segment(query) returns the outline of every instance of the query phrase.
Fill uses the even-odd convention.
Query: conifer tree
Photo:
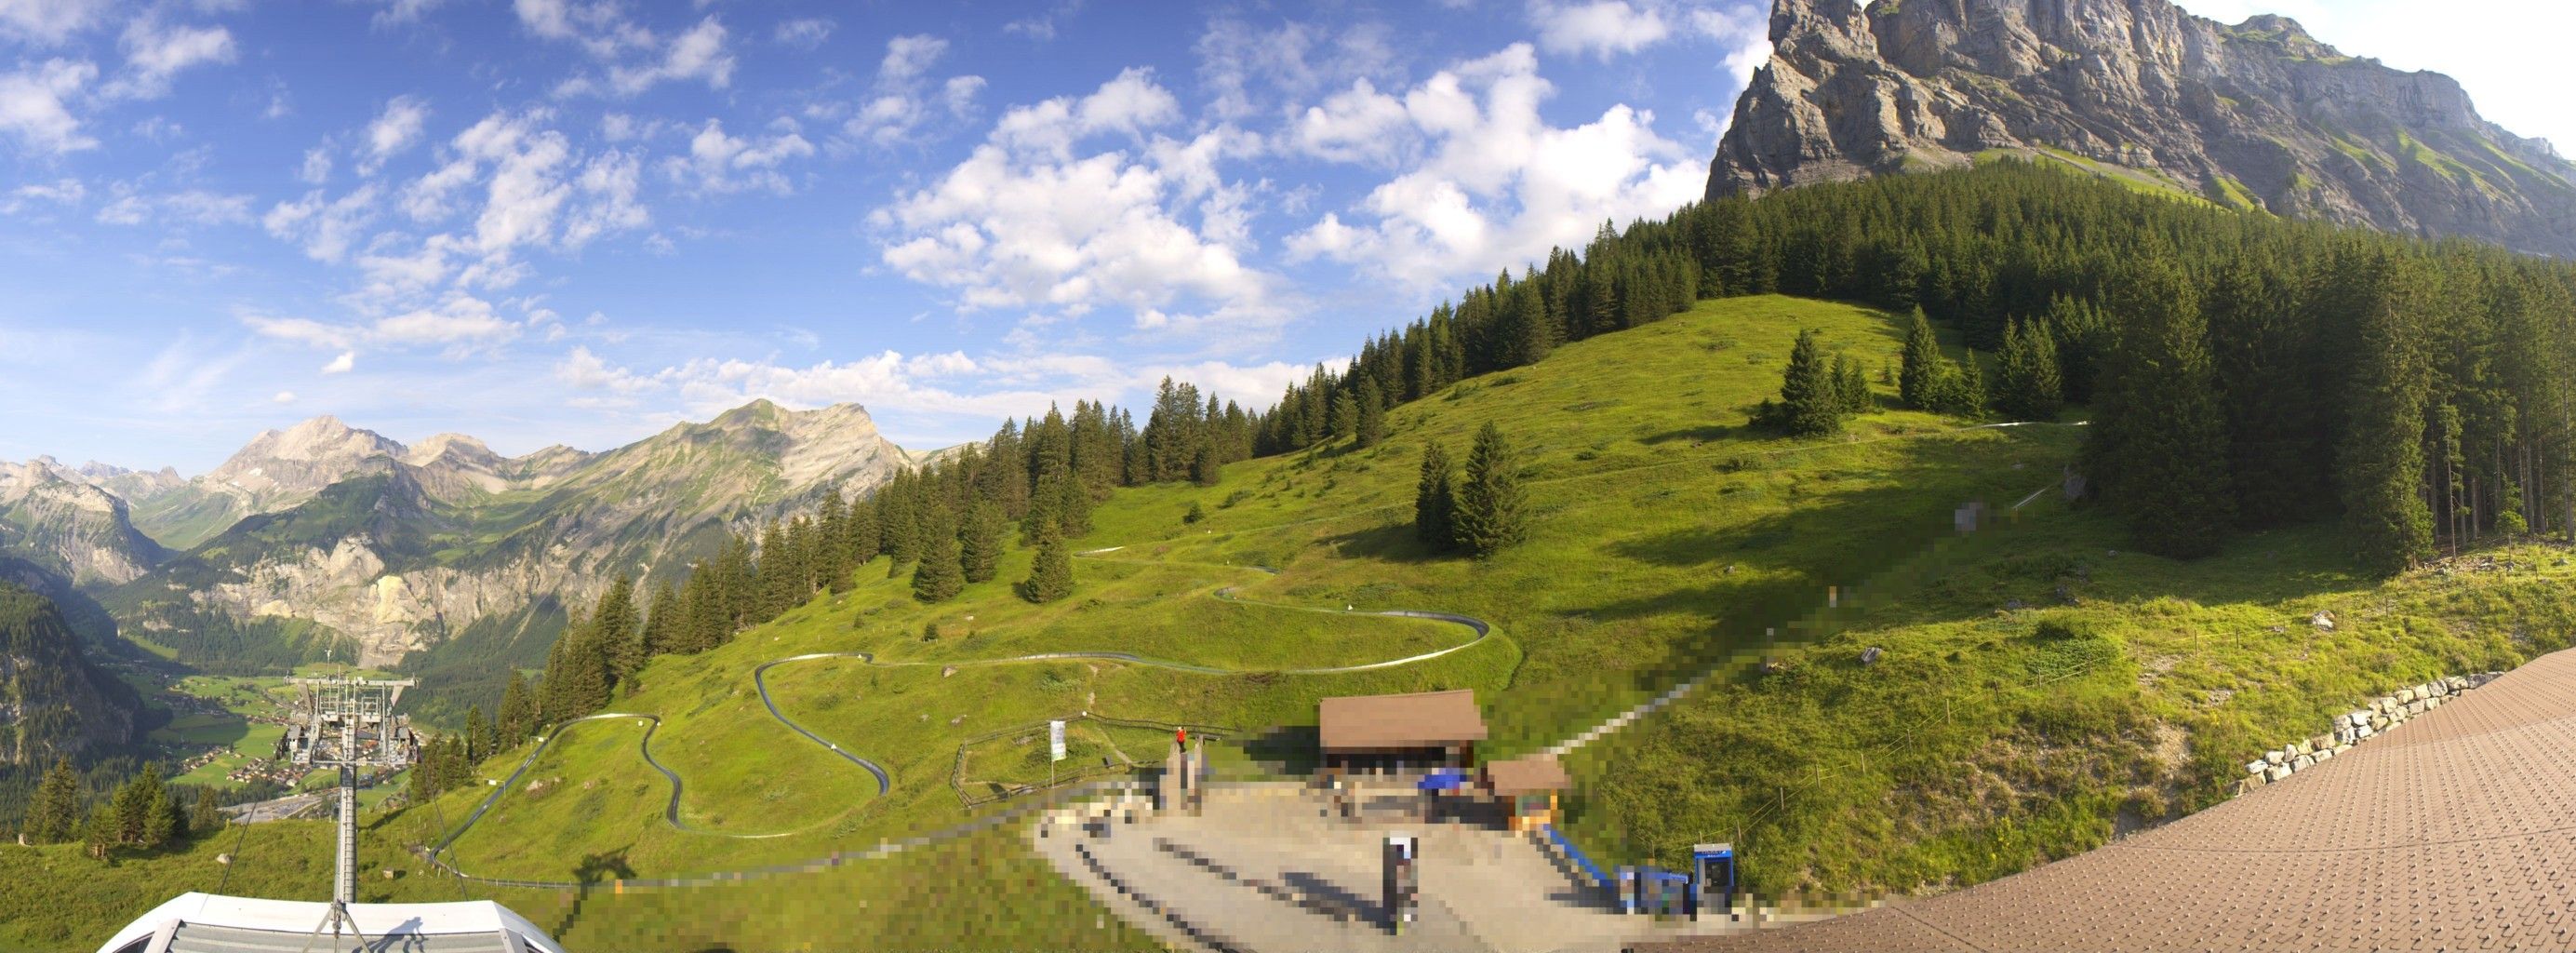
[[[180,831],[181,816],[168,788],[161,776],[157,765],[147,764],[140,782],[146,786],[142,827],[138,844],[148,849],[157,849],[170,843]]]
[[[514,668],[510,671],[498,712],[496,747],[505,748],[514,746],[533,734],[537,721],[534,700],[521,673]]]
[[[2086,471],[2129,524],[2141,550],[2181,559],[2214,552],[2234,516],[2223,417],[2198,299],[2190,283],[2167,259],[2147,254],[2117,279],[2112,306],[2125,322],[2115,351],[2117,360],[2096,399],[2104,413],[2084,446]]]
[[[1193,483],[1200,486],[1214,486],[1222,480],[1222,466],[1219,461],[1217,448],[1212,444],[1203,444],[1198,450],[1191,463],[1190,476]]]
[[[1386,402],[1382,390],[1374,380],[1362,380],[1357,401],[1357,418],[1355,426],[1356,446],[1363,449],[1373,447],[1382,441],[1385,433]]]
[[[678,589],[667,578],[656,584],[642,630],[643,653],[647,658],[682,651],[685,643],[685,614]]]
[[[1073,581],[1068,545],[1060,529],[1051,523],[1040,528],[1031,576],[1020,586],[1020,594],[1030,602],[1042,604],[1059,600],[1070,594]]]
[[[1356,400],[1349,392],[1342,392],[1333,397],[1331,405],[1331,438],[1335,440],[1355,439],[1358,431],[1359,408]]]
[[[1898,379],[1900,398],[1906,405],[1919,409],[1931,409],[1931,401],[1943,363],[1937,338],[1920,306],[1912,309],[1908,320]]]
[[[79,778],[66,758],[58,758],[39,783],[22,825],[31,842],[41,844],[64,842],[78,834],[81,821]]]
[[[646,658],[639,617],[634,601],[634,581],[630,575],[620,573],[601,596],[592,618],[592,626],[606,660],[611,683],[622,683],[638,669]]]
[[[1477,432],[1466,467],[1465,478],[1457,489],[1453,522],[1457,545],[1482,559],[1525,539],[1527,532],[1524,494],[1515,454],[1498,427],[1490,420]]]
[[[1867,377],[1860,364],[1844,355],[1837,355],[1832,364],[1839,415],[1846,417],[1867,412],[1873,403]]]
[[[80,835],[86,853],[94,859],[104,861],[109,858],[114,847],[121,842],[118,813],[113,803],[101,802],[89,813],[80,827]]]
[[[989,581],[995,577],[1003,545],[1003,518],[997,506],[982,499],[970,504],[959,543],[962,580],[969,583]]]
[[[1056,511],[1056,521],[1068,540],[1090,534],[1093,528],[1090,514],[1092,505],[1089,494],[1085,492],[1078,481],[1066,481],[1060,485],[1060,497]]]
[[[1432,441],[1425,444],[1417,487],[1414,524],[1417,538],[1428,548],[1436,552],[1447,551],[1457,546],[1458,535],[1454,520],[1456,506],[1454,469],[1442,444]]]
[[[2061,382],[2056,361],[2057,348],[2045,325],[2035,321],[2009,323],[2006,329],[2000,361],[1996,407],[2008,418],[2016,420],[2052,420],[2060,408]]]
[[[962,591],[965,581],[962,569],[957,534],[944,510],[935,515],[934,522],[925,534],[928,538],[914,572],[911,594],[920,602],[934,604],[952,599]],[[1080,493],[1078,482],[1066,481],[1065,485]]]
[[[1801,331],[1793,346],[1783,377],[1780,404],[1770,408],[1776,427],[1792,435],[1815,436],[1833,433],[1840,429],[1846,403],[1834,376],[1822,356],[1813,330]]]
[[[199,787],[188,820],[187,829],[192,837],[203,837],[220,830],[225,826],[227,820],[220,808],[214,787]]]
[[[484,717],[480,705],[470,705],[466,719],[465,746],[468,763],[478,763],[495,751],[494,730]]]
[[[2432,371],[2418,319],[2430,308],[2429,278],[2414,261],[2382,255],[2359,276],[2355,328],[2357,355],[2346,403],[2351,410],[2337,461],[2345,513],[2362,559],[2384,570],[2398,571],[2433,554],[2433,519],[2421,492],[2425,471],[2424,441]]]

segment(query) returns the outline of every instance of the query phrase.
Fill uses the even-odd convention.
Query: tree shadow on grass
[[[1282,775],[1301,776],[1313,773],[1320,764],[1320,730],[1314,726],[1284,726],[1275,727],[1249,738],[1242,748],[1249,757],[1269,770]]]
[[[1464,558],[1455,553],[1434,551],[1419,539],[1409,518],[1399,522],[1388,523],[1336,535],[1321,537],[1318,541],[1342,558],[1363,557],[1403,563],[1420,563],[1452,558]]]
[[[1650,445],[1657,445],[1674,442],[1686,442],[1696,445],[1752,434],[1751,425],[1704,424],[1699,426],[1687,427],[1637,437],[1638,442]],[[1747,405],[1736,410],[1750,416],[1755,405]]]
[[[612,881],[633,878],[636,874],[626,860],[629,845],[608,851],[586,855],[573,869],[574,880],[584,885],[576,891],[562,918],[550,932],[554,936],[564,935],[575,924],[590,893],[595,889]]]

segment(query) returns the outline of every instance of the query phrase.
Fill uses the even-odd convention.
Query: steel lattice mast
[[[290,679],[302,689],[303,723],[291,726],[278,742],[278,754],[302,766],[337,769],[339,810],[337,866],[331,912],[323,925],[332,929],[335,936],[343,925],[356,932],[345,907],[356,901],[357,772],[361,768],[401,769],[415,762],[420,744],[406,717],[393,713],[403,689],[417,685],[415,680],[375,680],[345,676]]]

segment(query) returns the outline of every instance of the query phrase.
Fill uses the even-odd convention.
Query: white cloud
[[[1773,53],[1767,23],[1759,11],[1749,8],[1703,8],[1690,11],[1689,17],[1692,28],[1701,35],[1721,44],[1725,49],[1721,64],[1727,74],[1736,80],[1736,89],[1748,86],[1754,72],[1767,63]]]
[[[634,155],[612,150],[589,159],[574,184],[588,200],[573,213],[564,230],[562,242],[567,248],[578,248],[601,235],[644,227],[650,223],[649,211],[637,199],[640,176],[640,162]]]
[[[78,204],[86,197],[87,189],[79,179],[63,178],[50,183],[39,183],[20,186],[10,191],[4,199],[0,199],[0,214],[15,214],[37,202],[68,206]]]
[[[415,96],[403,95],[394,97],[368,126],[365,135],[364,154],[358,165],[359,175],[372,176],[389,159],[407,149],[421,140],[429,110],[426,102]]]
[[[523,28],[540,38],[573,43],[606,68],[605,76],[577,75],[562,82],[554,90],[559,97],[607,92],[630,98],[664,81],[702,80],[715,90],[728,87],[737,61],[725,44],[729,33],[713,15],[666,39],[627,18],[621,6],[611,0],[514,0],[513,9]]]
[[[1075,141],[1106,133],[1122,132],[1133,138],[1141,138],[1149,129],[1170,124],[1181,118],[1176,98],[1153,80],[1150,70],[1131,67],[1090,94],[1080,97],[1057,97],[1034,105],[1017,107],[1006,112],[991,134],[994,141],[1015,148],[1064,155]]]
[[[621,95],[634,96],[660,82],[698,79],[706,81],[711,88],[722,89],[729,85],[737,60],[725,49],[726,31],[716,18],[709,16],[691,29],[672,39],[658,62],[637,66],[618,66],[609,70],[610,87]]]
[[[1180,119],[1176,102],[1143,71],[1129,70],[1083,98],[1065,97],[1011,110],[997,122],[988,141],[930,186],[908,193],[870,218],[892,234],[881,259],[911,280],[957,291],[960,310],[1011,308],[1075,317],[1105,305],[1125,306],[1138,330],[1197,330],[1221,326],[1254,333],[1273,330],[1291,314],[1274,277],[1243,263],[1246,186],[1226,181],[1216,169],[1220,159],[1245,157],[1259,150],[1259,139],[1224,124],[1182,141],[1158,132]],[[1116,150],[1077,156],[1075,146],[1112,133],[1138,147],[1137,154]],[[1257,334],[1237,336],[1232,345],[1251,344]]]
[[[1040,42],[1051,41],[1056,38],[1060,25],[1079,12],[1083,5],[1083,0],[1059,0],[1046,10],[1038,14],[1009,21],[1003,25],[1003,32],[1018,35]]]
[[[294,392],[282,390],[274,394],[271,399],[273,403],[282,404],[291,404],[297,400],[297,396]]]
[[[299,167],[297,175],[298,180],[306,184],[319,186],[327,182],[333,167],[333,159],[327,147],[317,146],[307,150]]]
[[[554,365],[555,376],[562,383],[577,390],[590,391],[604,391],[624,395],[633,394],[659,386],[660,382],[649,376],[639,375],[623,367],[612,365],[592,352],[585,346],[576,346],[569,354]]]
[[[341,262],[376,215],[377,186],[369,183],[336,200],[326,200],[321,190],[311,191],[298,200],[277,202],[261,219],[261,224],[272,237],[297,243],[309,257],[322,262]]]
[[[1412,127],[1403,104],[1393,97],[1380,94],[1367,79],[1356,80],[1351,88],[1329,96],[1320,105],[1308,108],[1297,120],[1289,137],[1300,151],[1329,161],[1391,163],[1402,156],[1412,136]]]
[[[384,9],[377,12],[371,19],[371,27],[381,29],[417,22],[430,11],[444,4],[447,0],[390,0]]]
[[[779,44],[809,50],[819,47],[835,29],[836,24],[830,18],[799,18],[780,22],[773,31],[773,40]]]
[[[1573,55],[1592,54],[1605,60],[1614,54],[1632,53],[1666,39],[1672,32],[1661,11],[1650,5],[1633,5],[1625,0],[1593,0],[1581,3],[1560,3],[1553,0],[1530,0],[1527,13],[1531,26],[1538,31],[1540,47],[1548,52]]]
[[[962,116],[972,110],[976,98],[987,84],[983,77],[974,75],[962,75],[948,78],[943,84],[942,100],[952,114]]]
[[[691,140],[689,156],[665,159],[664,172],[674,181],[702,193],[727,193],[759,188],[783,194],[792,190],[788,179],[778,168],[789,159],[811,156],[816,149],[796,131],[793,121],[781,120],[773,126],[777,131],[765,137],[739,138],[725,134],[719,121],[711,118]]]
[[[1368,21],[1335,29],[1293,21],[1264,29],[1230,16],[1215,17],[1194,45],[1200,84],[1211,98],[1210,109],[1218,118],[1240,121],[1308,100],[1325,90],[1346,87],[1359,80],[1368,80],[1382,85],[1401,82],[1400,57],[1386,25]]]
[[[904,35],[889,40],[869,95],[842,126],[845,135],[881,149],[915,141],[934,117],[934,107],[943,107],[950,118],[963,118],[973,111],[975,98],[986,85],[983,77],[970,75],[953,76],[933,87],[925,74],[947,50],[947,41],[929,35]]]
[[[945,54],[949,44],[943,39],[928,35],[900,35],[888,41],[887,52],[880,63],[878,75],[881,80],[894,81],[908,80],[919,76]]]
[[[1621,104],[1590,123],[1568,129],[1549,126],[1537,110],[1553,88],[1538,75],[1532,49],[1516,44],[1500,53],[1445,69],[1401,96],[1402,107],[1428,155],[1375,189],[1353,209],[1357,223],[1332,212],[1287,240],[1292,261],[1320,258],[1353,264],[1416,292],[1427,292],[1542,258],[1551,247],[1581,242],[1602,222],[1665,214],[1700,195],[1705,179],[1698,154],[1654,134],[1650,117]]]
[[[227,28],[174,26],[162,23],[157,15],[145,15],[129,23],[119,40],[127,59],[125,72],[103,89],[104,94],[116,98],[154,99],[168,94],[171,79],[178,73],[196,65],[233,62],[238,52]]]
[[[112,0],[0,0],[0,36],[42,47],[58,44],[99,21],[105,11],[113,5]]]
[[[97,67],[88,61],[55,58],[33,66],[22,66],[19,70],[0,75],[0,132],[15,138],[26,151],[40,155],[58,155],[96,147],[97,141],[81,133],[79,120],[72,115],[66,102],[97,77]]]
[[[321,369],[324,374],[337,374],[353,367],[360,347],[444,346],[450,356],[464,356],[517,337],[524,325],[499,316],[489,302],[470,294],[452,291],[423,306],[366,321],[342,324],[297,317],[277,317],[253,311],[238,311],[237,317],[258,336],[341,353]]]
[[[123,194],[100,210],[95,218],[102,223],[122,225],[139,225],[155,219],[171,224],[205,226],[224,224],[245,224],[252,220],[250,209],[253,197],[245,194],[228,195],[201,190],[188,190],[160,195]]]

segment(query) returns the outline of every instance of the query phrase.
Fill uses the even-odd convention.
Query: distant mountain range
[[[1814,182],[1955,166],[1999,154],[2054,162],[2227,205],[2424,237],[2464,236],[2531,253],[2576,258],[2576,168],[2544,141],[2517,136],[2482,118],[2457,82],[2437,72],[2402,72],[2328,47],[2284,16],[2257,16],[2232,26],[2195,16],[2163,0],[1880,0],[1864,8],[1851,0],[1777,0],[1769,25],[1774,54],[1739,100],[1710,169],[1708,197],[1751,194]]]
[[[641,579],[672,578],[734,529],[813,505],[827,491],[862,496],[917,459],[881,435],[857,404],[792,412],[764,400],[600,454],[559,446],[505,458],[470,436],[441,433],[413,447],[326,416],[260,434],[216,469],[193,478],[93,464],[70,468],[49,458],[0,466],[0,549],[76,581],[115,616],[126,636],[192,661],[276,666],[334,647],[368,665],[389,665],[463,638],[476,656],[542,657],[543,641],[522,645],[524,635],[550,637],[567,604],[589,602],[621,571]]]

